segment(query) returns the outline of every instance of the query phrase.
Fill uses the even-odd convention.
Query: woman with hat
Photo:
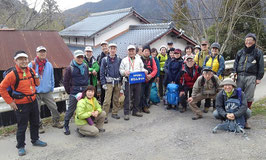
[[[224,60],[223,56],[219,54],[220,46],[220,44],[216,42],[214,42],[211,46],[211,56],[205,58],[205,60],[203,66],[204,67],[206,66],[211,67],[211,68],[216,74],[219,78],[221,81],[222,77],[222,74],[225,68]]]
[[[226,78],[221,82],[220,86],[224,88],[217,94],[216,99],[216,109],[213,113],[214,117],[217,119],[225,120],[226,119],[232,120],[236,120],[238,124],[243,125],[242,127],[249,128],[247,121],[251,116],[251,110],[247,108],[247,102],[245,94],[241,90],[240,88],[236,89],[236,83],[230,78]]]

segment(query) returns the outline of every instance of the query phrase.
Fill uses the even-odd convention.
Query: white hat
[[[101,47],[103,44],[107,44],[108,46],[108,42],[106,41],[102,41],[101,43]]]
[[[220,84],[220,86],[229,85],[231,85],[236,88],[237,87],[236,82],[235,82],[230,78],[225,78]]]
[[[159,50],[161,50],[163,48],[167,49],[168,48],[164,45],[162,45]]]
[[[37,46],[36,52],[40,52],[42,50],[47,51],[45,47],[43,46],[39,46],[38,48]]]
[[[116,47],[117,49],[117,45],[114,43],[110,43],[109,45],[109,49],[111,47]]]
[[[74,52],[74,56],[75,58],[79,56],[83,56],[84,58],[84,52],[81,50],[77,50],[75,51]]]
[[[134,49],[135,51],[136,47],[133,45],[129,45],[127,48],[127,50]]]
[[[91,51],[92,52],[93,51],[92,47],[88,46],[89,47],[85,47],[84,51],[86,52],[87,51]]]
[[[23,57],[28,58],[28,55],[23,51],[19,51],[15,53],[14,60],[15,60],[20,57]]]

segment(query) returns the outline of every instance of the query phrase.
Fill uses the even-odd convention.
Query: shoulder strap
[[[240,105],[242,105],[242,92],[241,88],[237,88],[237,95],[240,102]]]
[[[33,68],[29,68],[29,70],[34,81],[35,86],[36,86],[36,82],[34,77],[34,73],[32,69]]]
[[[32,67],[35,71],[36,67],[36,63],[33,59],[33,61],[31,61],[32,65]]]
[[[17,88],[20,80],[18,73],[15,67],[13,69],[14,75],[15,73],[16,81],[14,86],[14,90],[15,92]]]
[[[150,61],[150,65],[152,68],[153,64],[153,58],[151,56]]]

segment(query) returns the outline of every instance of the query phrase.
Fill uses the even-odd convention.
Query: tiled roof
[[[126,56],[127,54],[127,46],[131,44],[137,46],[148,44],[159,37],[167,32],[173,27],[172,24],[173,23],[160,23],[156,24],[150,24],[132,25],[130,26],[129,31],[122,35],[110,41],[110,43],[114,43],[118,45],[117,52],[118,56],[122,58]],[[94,54],[100,55],[99,54],[101,51],[101,47],[99,47],[94,49]]]
[[[89,37],[95,34],[112,24],[124,17],[133,13],[134,12],[135,12],[133,8],[132,7],[123,9],[109,11],[103,12],[93,13],[83,20],[59,32],[60,35],[63,36],[82,36]]]

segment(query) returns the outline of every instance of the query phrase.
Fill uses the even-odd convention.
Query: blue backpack
[[[171,84],[173,83],[167,85],[167,94],[166,92],[167,103],[171,105],[178,105],[179,99],[179,85],[177,84]]]
[[[158,95],[158,90],[155,82],[153,82],[152,85],[150,95],[150,101],[154,103],[155,103],[155,104],[160,102],[160,99]]]

